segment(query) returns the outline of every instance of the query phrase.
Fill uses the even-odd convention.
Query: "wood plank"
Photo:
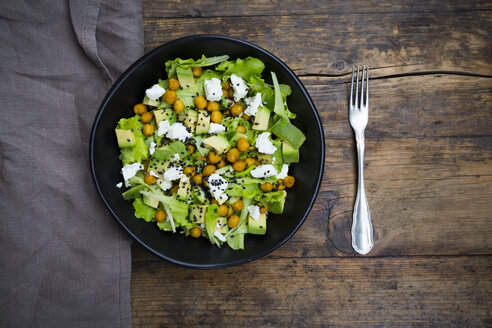
[[[429,75],[372,80],[370,84],[370,117],[365,137],[462,137],[492,135],[492,79],[464,76],[435,74]],[[321,116],[323,123],[325,138],[352,138],[353,134],[348,121],[348,103],[351,75],[342,78],[310,77],[301,78],[309,92]]]
[[[223,1],[219,3],[215,0],[192,0],[184,1],[162,0],[143,0],[144,18],[150,18],[195,17],[240,16],[244,17],[251,16],[305,15],[322,14],[328,14],[351,15],[355,13],[365,14],[369,12],[388,13],[400,12],[405,13],[455,11],[475,11],[492,10],[491,2],[481,1],[427,1],[417,2],[409,0],[400,1],[394,0],[381,2],[375,0],[358,2],[356,6],[350,1],[324,1],[310,0],[306,1],[288,0],[273,0],[269,1],[257,0]]]
[[[397,12],[344,15],[335,13],[316,15],[234,17],[200,18],[147,18],[144,23],[146,50],[183,36],[198,34],[221,34],[240,38],[254,43],[278,56],[300,75],[318,74],[339,75],[347,74],[353,63],[363,63],[371,67],[381,69],[374,72],[374,76],[431,71],[456,71],[492,75],[491,54],[492,15],[487,11],[445,11],[441,12]]]
[[[492,256],[480,257],[408,258],[362,258],[262,259],[237,267],[223,270],[203,271],[175,267],[162,261],[156,262],[134,262],[131,287],[133,325],[141,327],[365,327],[482,327],[491,325],[492,292]]]

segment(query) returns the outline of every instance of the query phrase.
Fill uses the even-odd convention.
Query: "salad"
[[[296,116],[288,109],[287,98],[292,91],[288,85],[279,83],[274,72],[270,72],[273,85],[267,84],[262,76],[265,65],[258,59],[250,57],[242,59],[230,60],[228,56],[207,57],[203,56],[199,60],[178,58],[164,63],[168,79],[158,81],[146,90],[142,102],[132,107],[136,116],[120,119],[115,130],[123,167],[121,171],[124,181],[117,184],[118,189],[124,187],[123,198],[132,202],[136,218],[156,223],[158,228],[165,231],[178,232],[196,238],[204,237],[219,247],[226,244],[235,250],[244,249],[244,234],[265,235],[267,230],[267,218],[269,213],[282,214],[288,188],[294,188],[295,178],[288,174],[289,166],[299,162],[299,149],[305,140],[305,135],[289,121]]]

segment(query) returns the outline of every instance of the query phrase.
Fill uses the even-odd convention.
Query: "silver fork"
[[[366,254],[373,248],[373,230],[369,206],[367,201],[364,184],[363,164],[365,144],[364,133],[368,120],[369,92],[369,67],[363,66],[362,73],[360,100],[359,104],[359,64],[357,70],[357,75],[355,95],[355,102],[353,101],[354,95],[354,86],[355,68],[353,65],[349,112],[349,120],[354,132],[357,146],[358,162],[358,186],[357,195],[354,207],[352,228],[351,232],[352,238],[352,246],[354,250],[361,254]],[[366,83],[366,88],[364,91],[364,78]]]

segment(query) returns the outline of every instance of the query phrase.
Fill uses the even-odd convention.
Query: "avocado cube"
[[[155,118],[157,124],[158,124],[162,121],[167,120],[171,124],[175,123],[177,118],[176,116],[177,116],[175,112],[171,109],[169,108],[165,108],[167,109],[161,109],[153,111]]]
[[[190,218],[193,223],[200,224],[205,222],[205,217],[207,210],[207,205],[192,205],[190,208]]]
[[[259,235],[263,235],[266,234],[266,213],[262,213],[264,214],[260,214],[259,218],[256,220],[250,216],[248,218],[248,233],[253,234]]]
[[[115,129],[116,134],[119,147],[121,148],[125,148],[134,147],[136,144],[135,137],[133,131],[129,130]]]
[[[153,172],[160,177],[158,178],[164,180],[163,176],[168,167],[170,163],[169,161],[163,161],[153,157],[150,162],[148,168],[148,172],[153,171]]]
[[[185,68],[183,68],[177,65],[176,69],[176,73],[180,84],[183,89],[184,89],[195,86],[195,82],[192,71],[191,67]]]
[[[205,110],[198,110],[198,115],[196,129],[196,134],[200,134],[207,133],[209,129],[210,125],[210,112],[209,112]]]
[[[295,149],[299,149],[304,142],[306,138],[304,134],[297,127],[292,124],[287,120],[281,117],[271,128],[273,134],[279,138],[284,141],[288,141]]]
[[[157,208],[159,204],[159,201],[156,199],[152,197],[144,195],[143,198],[143,203],[147,205],[154,208]]]
[[[262,164],[272,164],[273,159],[273,155],[265,154],[260,154],[262,153],[258,154],[258,161]]]
[[[270,110],[265,107],[259,107],[258,110],[254,120],[253,127],[254,130],[264,131],[268,129],[270,114],[271,114]]]
[[[287,163],[298,163],[299,161],[299,150],[294,148],[289,142],[283,140],[282,145],[282,157],[284,162]]]
[[[145,106],[146,105],[154,107],[158,107],[160,105],[160,101],[151,99],[146,96],[145,95],[142,102]]]
[[[284,190],[282,190],[283,196],[279,201],[275,202],[268,203],[268,211],[275,214],[282,214],[284,209],[285,202],[287,194],[288,193]]]
[[[191,132],[194,133],[196,128],[196,124],[198,119],[198,114],[195,110],[191,110],[189,109],[184,112],[186,112],[186,116],[184,122],[185,127],[191,129]]]
[[[186,200],[191,192],[191,182],[189,177],[185,176],[186,177],[181,178],[178,186],[177,197]]]
[[[227,222],[227,218],[223,217],[219,217],[218,219],[217,217],[216,230],[222,234],[226,234],[229,230],[229,228]]]
[[[214,149],[218,154],[222,154],[228,151],[231,147],[231,146],[226,138],[220,135],[215,135],[203,140],[202,143],[205,146]]]

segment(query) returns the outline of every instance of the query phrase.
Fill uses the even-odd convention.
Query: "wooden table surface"
[[[294,70],[311,94],[323,121],[326,146],[325,172],[319,196],[307,220],[291,240],[269,255],[254,262],[223,270],[201,271],[177,267],[155,257],[137,245],[133,246],[132,285],[132,313],[134,326],[173,327],[492,327],[492,2],[488,1],[334,1],[257,0],[239,1],[185,1],[143,0],[146,50],[180,37],[195,34],[218,34],[236,37],[252,42],[275,54]],[[351,248],[350,230],[352,210],[356,191],[356,155],[354,141],[347,117],[348,98],[352,65],[361,63],[371,66],[370,120],[366,132],[365,176],[375,233],[375,249],[367,256],[356,256]]]

